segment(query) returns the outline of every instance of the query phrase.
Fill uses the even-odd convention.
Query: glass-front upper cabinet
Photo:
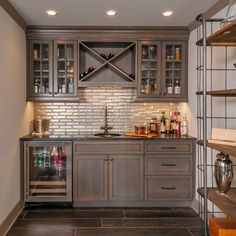
[[[54,46],[54,72],[55,76],[54,81],[54,95],[57,96],[76,96],[77,94],[77,45],[76,41],[55,41]]]
[[[30,48],[28,57],[29,61],[29,79],[28,94],[33,97],[35,96],[39,97],[52,96],[53,89],[52,74],[52,42],[50,41],[31,41],[29,45]]]
[[[166,101],[175,102],[186,101],[188,100],[187,87],[187,41],[169,41],[163,40],[161,41],[139,41],[138,46],[138,85],[137,100],[140,101]]]
[[[77,101],[77,41],[36,40],[29,40],[28,43],[28,67],[27,100],[32,101],[60,101],[69,100],[73,99]]]
[[[161,91],[161,68],[160,64],[161,60],[161,45],[159,42],[153,41],[142,41],[138,43],[138,79],[139,77],[138,84],[138,97],[144,98],[147,97],[155,97],[160,95]]]
[[[187,79],[185,66],[187,62],[186,58],[186,54],[185,43],[183,42],[174,41],[170,41],[168,42],[163,42],[163,48],[162,52],[163,56],[162,66],[163,70],[163,81],[162,86],[166,97],[169,97],[182,98],[186,97],[187,90],[186,85],[187,85],[186,80]]]

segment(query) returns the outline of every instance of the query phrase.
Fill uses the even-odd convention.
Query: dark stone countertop
[[[133,137],[124,135],[108,137],[102,137],[96,136],[92,134],[84,135],[79,134],[77,135],[39,135],[34,135],[30,134],[20,138],[21,141],[96,141],[107,140],[105,141],[114,140],[144,140],[169,141],[167,140],[176,141],[183,141],[185,140],[194,141],[197,139],[194,137],[190,136],[186,136],[166,135],[158,135],[154,137]]]

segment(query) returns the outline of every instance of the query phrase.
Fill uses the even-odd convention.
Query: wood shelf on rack
[[[236,142],[225,141],[219,140],[209,140],[208,139],[207,144],[208,147],[213,149],[224,153],[229,155],[233,157],[236,157]],[[203,145],[203,141],[201,140],[200,140],[196,142],[198,143],[196,144]]]
[[[207,198],[212,202],[219,208],[228,216],[232,218],[236,218],[236,188],[231,188],[227,194],[221,194],[217,192],[217,188],[207,188]],[[199,188],[198,191],[199,194],[204,197],[204,190],[203,188]]]
[[[236,46],[236,20],[229,24],[214,33],[207,38],[207,45],[210,46]],[[196,44],[201,47],[203,43],[203,39],[199,39]]]
[[[235,97],[236,95],[236,89],[226,89],[224,90],[219,90],[207,91],[207,95],[209,95],[219,97]],[[203,95],[203,91],[197,91],[196,94],[199,95]]]

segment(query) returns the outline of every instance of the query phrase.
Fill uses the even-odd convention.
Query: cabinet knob
[[[104,158],[104,161],[108,161],[108,156],[105,160]]]

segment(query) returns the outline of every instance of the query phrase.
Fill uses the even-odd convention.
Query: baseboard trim
[[[19,201],[8,215],[4,221],[0,224],[0,235],[1,235],[5,236],[10,228],[13,224],[23,209],[24,205],[25,204],[21,201]]]

